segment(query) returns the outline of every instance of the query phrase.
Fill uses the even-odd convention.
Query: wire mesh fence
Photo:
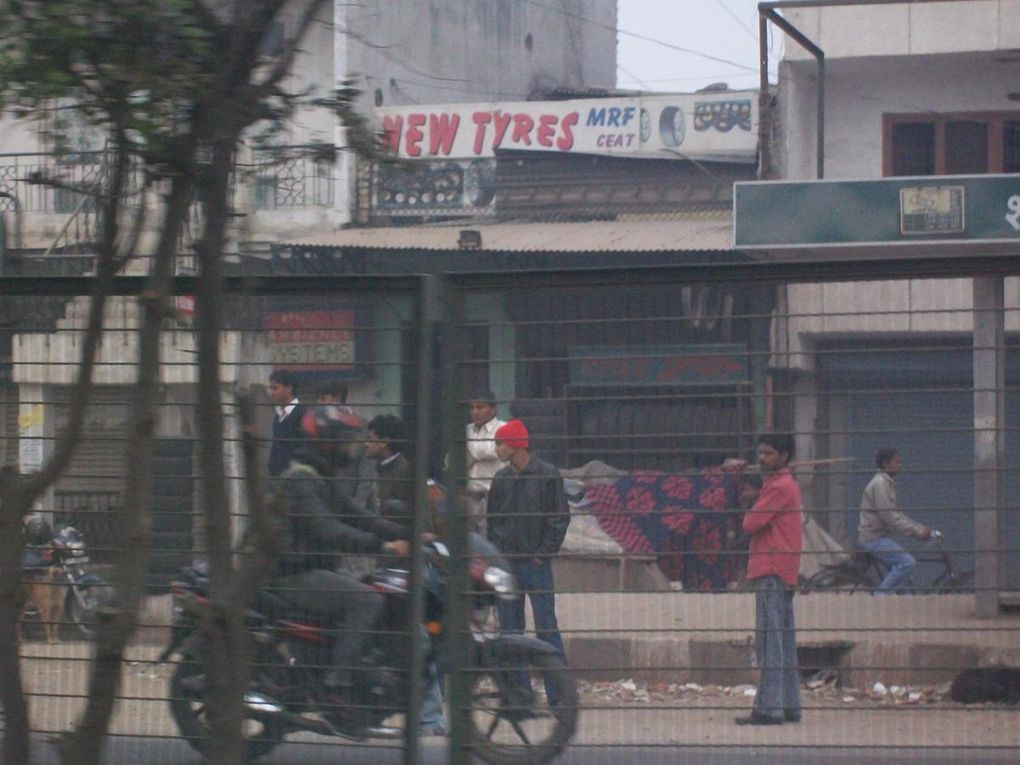
[[[255,647],[253,685],[245,699],[253,754],[320,756],[341,745],[345,756],[396,762],[412,756],[500,762],[592,762],[626,753],[657,763],[703,755],[814,762],[840,751],[895,758],[936,753],[1008,759],[1019,743],[1009,703],[1017,700],[1020,573],[1017,448],[1020,298],[1009,260],[993,268],[1006,275],[1002,306],[975,306],[972,279],[959,262],[890,278],[884,264],[860,263],[813,277],[810,267],[756,265],[382,280],[352,278],[231,283],[223,345],[224,451],[233,534],[239,549],[250,528],[234,390],[246,390],[259,402],[256,429],[264,438],[258,469],[284,497],[289,523],[281,561],[248,616]],[[55,735],[74,725],[84,706],[97,610],[115,603],[119,553],[124,547],[124,479],[136,466],[127,452],[138,323],[132,297],[124,295],[111,306],[81,448],[37,509],[54,533],[72,525],[78,539],[35,541],[28,549],[22,657],[34,731]],[[190,313],[180,310],[165,331],[150,510],[147,591],[112,725],[111,763],[142,741],[154,760],[187,761],[185,740],[201,750],[205,672],[186,642],[163,654],[170,640],[196,631],[188,612],[205,595],[206,531],[195,420],[197,347]],[[4,460],[31,472],[49,456],[67,420],[86,297],[3,298],[13,316],[29,317],[8,330]],[[764,549],[754,519],[771,510],[779,472],[758,439],[766,431],[792,435],[789,464],[803,507],[792,536],[777,539],[795,554],[793,579],[780,587],[796,620],[795,683],[801,698],[780,703],[781,724],[737,726],[733,719],[762,709],[762,663],[771,668],[755,628],[763,561],[777,561],[786,548]],[[987,344],[974,328],[988,318],[1001,325],[1001,342]],[[382,548],[383,542],[415,538],[417,530],[446,543]],[[901,549],[891,570],[875,540],[894,540]],[[992,463],[976,458],[988,430],[998,439]],[[450,736],[448,750],[402,731]],[[1001,418],[987,421],[982,396],[991,394]],[[1001,370],[991,387],[981,382],[988,359]],[[876,482],[885,488],[883,506],[871,508]]]

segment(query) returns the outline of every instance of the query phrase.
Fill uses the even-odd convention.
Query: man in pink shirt
[[[747,579],[756,596],[756,653],[760,676],[751,715],[735,719],[738,725],[774,725],[799,722],[801,718],[801,700],[797,662],[793,601],[794,589],[797,585],[802,541],[802,506],[800,489],[787,467],[796,450],[791,434],[770,434],[759,437],[758,460],[764,479],[758,500],[744,516],[743,529],[750,537]]]

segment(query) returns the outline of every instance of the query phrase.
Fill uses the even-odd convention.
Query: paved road
[[[848,750],[844,749],[791,747],[787,748],[747,747],[742,748],[670,747],[614,747],[599,746],[570,748],[554,765],[692,765],[760,765],[764,762],[773,765],[901,765],[915,762],[927,765],[988,765],[1013,761],[1015,753],[1006,751],[875,749]],[[284,745],[258,762],[264,765],[402,765],[402,753],[398,748],[373,745],[346,745],[338,746],[294,743]],[[201,765],[201,759],[180,740],[125,737],[111,739],[106,758],[107,765]],[[446,742],[440,738],[425,742],[422,765],[445,765],[447,758]],[[31,765],[57,765],[57,758],[44,741],[38,740]]]

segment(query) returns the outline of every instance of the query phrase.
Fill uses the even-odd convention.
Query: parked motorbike
[[[246,614],[254,648],[251,685],[245,695],[245,732],[250,760],[266,754],[293,732],[302,731],[354,739],[401,735],[399,729],[381,727],[386,718],[402,710],[407,698],[407,644],[409,632],[428,633],[427,663],[441,659],[448,594],[444,568],[450,554],[440,542],[427,543],[425,630],[410,623],[409,571],[380,567],[364,580],[385,597],[386,605],[356,677],[352,698],[344,705],[329,705],[322,680],[331,657],[330,626],[314,615],[303,613],[271,593],[261,590]],[[488,626],[496,599],[518,597],[515,580],[495,546],[472,534],[470,571],[473,589],[471,619],[471,747],[474,755],[492,765],[530,765],[548,762],[562,752],[575,732],[578,712],[576,686],[558,653],[546,643],[530,636],[502,634]],[[207,577],[203,566],[192,566],[172,586],[175,599],[175,622],[170,641],[160,660],[178,659],[170,681],[170,707],[180,732],[197,751],[207,753],[209,731],[204,699],[205,640],[198,628],[196,614],[207,602]],[[557,702],[550,706],[546,693]]]
[[[66,619],[81,637],[90,640],[94,639],[97,631],[97,610],[103,605],[109,603],[112,597],[112,587],[103,577],[90,569],[90,560],[85,546],[84,535],[71,525],[61,527],[54,534],[48,523],[37,516],[29,519],[25,525],[28,542],[22,553],[22,568],[26,573],[54,567],[58,569],[55,586],[66,586],[66,592],[63,612]],[[26,616],[33,615],[27,611]]]

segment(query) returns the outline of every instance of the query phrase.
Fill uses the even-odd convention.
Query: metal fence
[[[1006,694],[978,674],[968,699],[987,691],[987,703],[961,704],[950,684],[964,669],[1019,665],[1019,471],[1011,455],[1020,432],[1019,263],[1012,258],[842,264],[729,263],[638,269],[393,278],[248,279],[229,284],[223,389],[249,389],[261,402],[258,428],[272,441],[274,409],[264,389],[273,369],[296,374],[302,404],[345,387],[347,407],[378,431],[400,417],[408,436],[392,443],[409,461],[395,476],[374,432],[361,434],[337,485],[383,515],[441,534],[452,557],[420,550],[424,579],[397,574],[408,562],[384,555],[341,556],[340,569],[360,574],[386,566],[370,581],[385,605],[357,668],[381,691],[355,700],[373,734],[358,743],[319,733],[345,725],[316,691],[276,700],[328,727],[289,734],[275,757],[372,759],[468,762],[472,754],[505,763],[572,722],[576,684],[576,727],[561,762],[669,762],[700,756],[818,762],[845,752],[895,761],[928,754],[1006,760],[1020,743]],[[195,706],[202,681],[172,685],[175,672],[201,677],[185,657],[159,661],[175,617],[169,583],[204,552],[204,524],[196,487],[203,470],[195,455],[195,340],[189,317],[181,314],[163,339],[164,366],[154,476],[149,592],[113,724],[109,761],[128,761],[142,750],[150,761],[190,761],[169,699]],[[749,713],[755,691],[755,596],[746,577],[749,539],[741,525],[764,476],[756,469],[758,436],[769,429],[794,435],[792,469],[803,497],[803,551],[794,605],[802,715],[799,724],[737,727],[733,717]],[[85,544],[117,563],[119,498],[132,457],[123,453],[137,322],[129,284],[111,311],[82,449],[40,510],[85,529]],[[7,329],[16,397],[7,399],[8,449],[29,470],[45,457],[66,413],[85,298],[72,295],[77,281],[32,284],[32,292],[63,294],[58,313]],[[472,646],[499,630],[497,615],[473,609],[486,582],[473,529],[500,540],[520,583],[538,598],[540,636],[558,651],[549,616],[554,609],[567,670],[548,686],[538,666],[523,715],[502,695],[513,674],[480,665]],[[876,451],[898,448],[904,467],[895,478],[897,507],[943,541],[895,537],[917,560],[916,570],[889,596],[878,592],[883,571],[847,565],[856,546],[862,493],[876,474]],[[35,730],[49,735],[68,728],[83,708],[90,646],[72,622],[50,645],[28,615],[23,656]],[[547,522],[555,501],[529,488],[559,482],[510,467],[489,488],[469,480],[469,403],[490,393],[499,420],[522,419],[531,453],[559,471],[570,520],[561,543]],[[248,527],[234,402],[226,392],[229,499],[239,542]],[[401,711],[415,709],[411,731],[442,725],[451,734],[450,754],[433,739],[401,735]],[[333,626],[316,624],[273,631],[283,642],[324,638]],[[426,596],[438,571],[449,587],[445,619]],[[309,684],[331,667],[319,648],[291,666],[310,665]],[[264,696],[288,693],[263,656]],[[1002,305],[981,303],[982,288],[1005,284]],[[383,499],[407,495],[415,513],[404,517]],[[7,279],[5,303],[18,307],[24,285]],[[424,635],[445,636],[449,648],[433,658]],[[981,446],[990,431],[998,445],[989,464]],[[503,600],[504,629],[521,616]],[[423,484],[428,476],[446,488],[445,500]],[[1002,330],[990,345],[981,330],[988,322]],[[987,395],[1003,418],[984,418]],[[524,526],[552,534],[543,547]],[[523,632],[534,635],[533,597]],[[999,369],[997,382],[984,383],[988,363]]]

